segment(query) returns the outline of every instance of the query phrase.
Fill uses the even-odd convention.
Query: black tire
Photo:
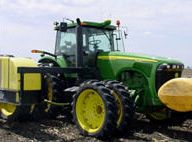
[[[47,99],[45,100],[61,103],[63,100],[63,82],[58,77],[53,75],[47,74],[45,77],[46,86],[45,89],[46,89],[44,99]],[[32,113],[32,116],[34,120],[44,119],[48,118],[49,119],[54,119],[59,115],[62,113],[63,107],[64,106],[59,106],[47,103],[48,102],[43,102],[37,105],[36,105]]]
[[[80,131],[81,134],[85,135],[85,136],[93,136],[93,137],[96,137],[100,139],[106,139],[106,138],[109,138],[110,136],[112,136],[113,133],[116,128],[116,121],[117,121],[117,111],[116,111],[117,110],[116,107],[117,107],[115,102],[115,98],[112,96],[112,94],[111,94],[110,90],[105,87],[104,84],[103,84],[100,82],[94,80],[94,81],[88,81],[88,82],[85,82],[81,84],[81,86],[79,87],[79,89],[76,94],[73,96],[73,103],[72,103],[72,107],[73,107],[72,113],[73,113],[73,120],[76,124]],[[94,132],[90,132],[90,131],[86,130],[86,128],[84,129],[84,127],[82,127],[82,125],[80,124],[80,117],[78,117],[78,114],[82,115],[83,116],[83,113],[87,113],[83,111],[83,113],[81,114],[80,114],[78,109],[81,109],[84,110],[84,106],[81,107],[81,108],[78,108],[79,105],[78,104],[79,101],[82,97],[83,96],[85,91],[87,91],[87,90],[92,90],[96,92],[97,95],[96,96],[102,100],[102,103],[104,104],[103,106],[104,106],[104,110],[101,109],[104,112],[104,118],[103,121],[101,123],[100,127],[95,131]],[[91,109],[89,109],[89,108],[91,108],[91,106],[87,107],[85,110],[87,110],[88,108],[89,110],[87,112],[89,112],[92,113],[93,111],[90,112],[89,110],[91,110]],[[97,110],[95,106],[95,111],[96,113],[99,113],[99,112],[97,112]],[[96,121],[95,117],[93,117],[93,121]],[[92,124],[90,124],[90,125],[88,124],[87,125],[89,125],[90,127],[92,127]],[[99,105],[99,103],[95,103],[96,104]],[[91,97],[93,97],[93,94],[91,94],[92,96]],[[88,97],[88,96],[85,96],[85,98]],[[91,102],[92,103],[91,105],[94,104]],[[90,95],[89,93],[88,95]],[[86,103],[86,102],[83,102]],[[100,115],[100,114],[97,114]]]
[[[127,88],[123,85],[122,84],[121,82],[117,81],[111,81],[107,80],[109,81],[104,81],[105,86],[110,89],[114,92],[111,94],[115,95],[117,106],[118,117],[117,122],[117,131],[122,134],[122,132],[126,132],[130,127],[132,121],[134,117],[135,111],[135,104],[133,99],[131,98]]]

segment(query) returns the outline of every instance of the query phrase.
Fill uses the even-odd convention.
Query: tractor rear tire
[[[105,86],[114,92],[112,94],[115,98],[117,106],[118,117],[117,122],[117,131],[120,133],[124,132],[130,128],[130,125],[133,119],[135,112],[135,105],[134,101],[130,96],[129,92],[128,91],[125,87],[121,82],[117,81],[113,80],[115,81],[104,81]]]
[[[49,101],[57,102],[59,103],[63,101],[63,84],[61,80],[57,77],[52,75],[49,75],[47,78],[48,90],[46,98]],[[61,106],[54,105],[50,104],[47,104],[47,108],[45,110],[48,114],[50,118],[56,118],[59,114],[60,116],[63,107]]]
[[[47,74],[45,77],[47,92],[46,90],[46,95],[44,97],[46,100],[52,102],[50,101],[57,102],[61,102],[63,98],[62,99],[63,94],[61,93],[63,93],[62,86],[63,88],[61,80],[57,77],[53,75]],[[33,112],[32,111],[32,116],[34,120],[44,119],[45,118],[54,119],[59,115],[60,115],[63,108],[62,106],[58,106],[51,104],[50,104],[47,102],[42,102],[41,104],[35,105]]]
[[[91,136],[96,137],[101,139],[105,139],[110,137],[112,135],[116,128],[117,116],[117,110],[116,106],[115,99],[112,95],[109,89],[106,88],[101,82],[95,81],[90,81],[83,83],[79,88],[79,89],[72,99],[74,99],[72,104],[73,110],[72,109],[73,116],[73,120],[76,124],[80,131],[80,133],[86,136]]]

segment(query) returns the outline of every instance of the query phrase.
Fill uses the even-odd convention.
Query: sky
[[[83,21],[96,21],[101,22],[107,19],[111,19],[115,24],[116,20],[121,20],[121,25],[128,28],[128,37],[125,42],[126,50],[128,52],[145,53],[145,54],[169,57],[180,60],[187,66],[192,66],[192,21],[192,0],[117,0],[65,0],[0,0],[0,54],[11,54],[17,56],[39,58],[39,55],[35,55],[31,53],[31,49],[38,49],[53,52],[55,44],[55,33],[53,23],[56,21],[62,21],[64,17],[74,20],[78,17]]]

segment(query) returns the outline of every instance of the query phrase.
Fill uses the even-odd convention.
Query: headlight
[[[168,69],[172,70],[183,69],[184,67],[184,65],[182,64],[168,64],[164,63],[164,64],[159,65],[158,70],[170,70]]]
[[[171,67],[171,65],[167,65],[167,69],[170,69]]]
[[[172,65],[172,69],[176,69],[177,67],[177,65]]]
[[[166,70],[168,68],[168,64],[162,64],[157,68],[161,70]]]

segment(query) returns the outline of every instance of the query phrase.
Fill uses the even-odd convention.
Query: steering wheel
[[[97,45],[101,43],[101,40],[93,40],[88,42],[90,43],[88,44],[96,46]]]

